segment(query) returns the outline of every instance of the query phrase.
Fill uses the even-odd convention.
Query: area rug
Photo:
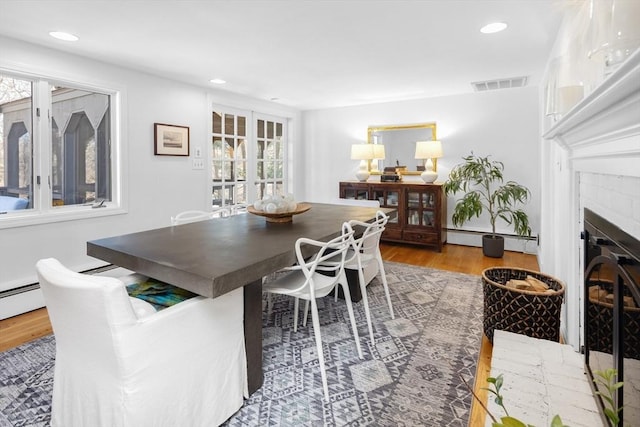
[[[467,426],[472,397],[460,377],[473,384],[482,333],[482,294],[480,277],[396,263],[386,262],[385,266],[396,318],[391,319],[381,283],[376,279],[367,287],[376,343],[370,342],[362,303],[353,304],[365,359],[358,358],[344,301],[327,297],[319,301],[321,332],[331,400],[324,401],[318,362],[311,324],[293,329],[293,302],[289,297],[273,296],[273,312],[263,311],[263,359],[264,383],[224,425],[237,426]],[[49,421],[55,351],[55,337],[48,336],[0,354],[0,426],[47,426]]]

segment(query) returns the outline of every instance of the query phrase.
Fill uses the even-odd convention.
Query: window
[[[111,202],[113,195],[112,117],[113,113],[112,102],[113,94],[99,92],[66,84],[57,84],[50,81],[0,74],[0,195],[6,203],[0,204],[0,211],[9,214],[28,212],[43,214],[54,211],[62,212],[70,206],[88,206],[97,201]],[[18,199],[22,199],[20,204],[15,203]]]
[[[32,208],[32,146],[31,142],[32,128],[32,85],[31,81],[0,75],[0,135],[1,139],[0,152],[0,196],[23,199],[27,201],[26,205],[20,203],[21,208]],[[6,200],[1,210],[12,210],[17,209],[18,203],[9,204]]]
[[[285,194],[285,164],[286,138],[287,131],[285,118],[271,117],[246,111],[236,111],[219,107],[212,110],[211,158],[212,186],[212,206],[224,206],[250,202],[268,195]]]

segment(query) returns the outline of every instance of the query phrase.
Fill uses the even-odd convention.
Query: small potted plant
[[[463,158],[465,162],[455,166],[451,171],[448,180],[443,184],[444,191],[447,196],[460,192],[464,192],[464,196],[456,202],[452,218],[454,225],[460,227],[474,216],[479,218],[485,209],[488,214],[491,227],[491,234],[483,235],[483,254],[490,257],[501,258],[504,252],[504,238],[496,234],[496,221],[500,218],[513,227],[515,232],[521,236],[531,236],[531,230],[527,214],[516,206],[526,203],[530,196],[529,189],[513,181],[509,181],[503,184],[503,174],[504,166],[502,162],[491,160],[487,157],[474,156],[473,152],[468,156]]]

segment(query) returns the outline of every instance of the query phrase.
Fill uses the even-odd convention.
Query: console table
[[[428,246],[433,248],[440,252],[446,240],[446,229],[447,207],[446,201],[441,184],[428,184],[417,182],[406,183],[400,182],[373,182],[345,181],[339,183],[339,190],[340,198],[347,199],[370,200],[378,200],[381,207],[397,209],[397,217],[390,219],[382,236],[383,241],[407,243]]]

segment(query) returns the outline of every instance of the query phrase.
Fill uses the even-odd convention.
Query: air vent
[[[527,82],[527,77],[526,76],[522,77],[517,77],[484,81],[470,83],[476,92],[511,88],[520,87],[524,87]]]

